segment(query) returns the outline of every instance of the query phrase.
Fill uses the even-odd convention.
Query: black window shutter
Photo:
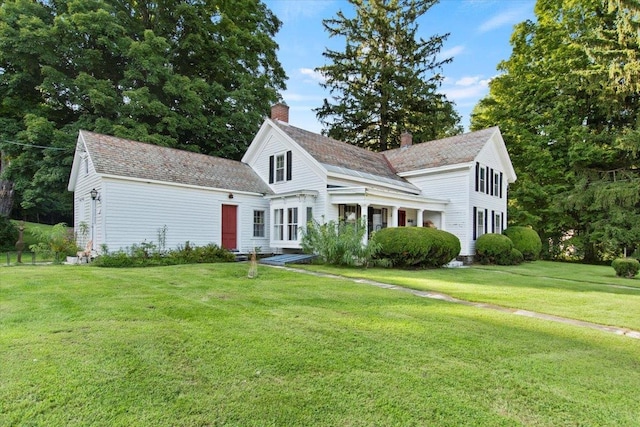
[[[484,219],[484,223],[485,227],[484,228],[486,234],[488,231],[488,209],[485,209]]]
[[[474,207],[473,210],[473,240],[476,240],[477,238],[477,207]]]
[[[476,192],[479,191],[479,169],[480,167],[478,162],[476,162],[475,181],[475,190]]]
[[[286,152],[286,180],[289,181],[292,179],[292,152],[291,150]]]
[[[499,181],[500,187],[500,192],[499,197],[502,198],[503,196],[503,174],[504,173],[500,172],[500,183]]]
[[[504,227],[504,213],[501,212],[500,214],[501,230],[505,231],[503,230],[505,229]]]
[[[485,193],[488,194],[489,194],[489,184],[488,186],[489,180],[489,168],[487,165],[485,175]]]
[[[271,185],[274,181],[274,161],[275,159],[273,155],[269,157],[269,182]]]

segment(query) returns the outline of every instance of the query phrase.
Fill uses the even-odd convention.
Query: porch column
[[[364,204],[359,204],[361,211],[361,215],[364,225],[365,228],[362,242],[365,246],[368,242],[369,237],[368,228],[368,210],[369,204],[366,204],[362,203]]]
[[[424,210],[422,209],[417,209],[417,226],[419,227],[423,227],[423,216]]]
[[[440,229],[446,231],[445,222],[445,213],[443,210],[440,214]],[[474,220],[475,222],[475,219]]]
[[[392,206],[391,209],[391,219],[390,226],[393,227],[398,227],[398,206]]]

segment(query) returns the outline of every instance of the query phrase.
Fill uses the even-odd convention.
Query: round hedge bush
[[[503,234],[510,238],[513,243],[514,247],[520,251],[526,261],[533,261],[538,259],[542,248],[542,242],[537,232],[529,227],[517,226],[510,226],[504,230]]]
[[[521,263],[523,259],[523,255],[519,250],[515,248],[513,242],[506,235],[491,233],[480,236],[476,241],[476,260],[483,264],[514,265]]]
[[[389,260],[392,266],[397,267],[426,268],[431,267],[439,267],[449,262],[459,255],[461,248],[459,239],[454,235],[446,231],[424,227],[395,227],[382,229],[374,234],[373,238],[374,242],[380,245],[380,249],[375,258]]]
[[[640,269],[640,262],[633,258],[620,258],[613,260],[611,265],[614,269],[616,271],[616,275],[620,277],[632,278],[636,276]]]

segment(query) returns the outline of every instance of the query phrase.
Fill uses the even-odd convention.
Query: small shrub
[[[54,263],[58,263],[62,262],[65,256],[76,256],[77,252],[81,249],[77,246],[73,232],[65,223],[59,223],[48,229],[38,229],[34,230],[34,235],[38,238],[38,243],[30,246],[29,249],[33,252],[47,256],[51,254],[54,258]]]
[[[616,275],[620,277],[632,278],[636,276],[640,269],[640,263],[638,260],[631,258],[619,258],[612,261],[611,265],[614,269],[616,271]]]
[[[520,251],[526,261],[533,261],[538,259],[542,249],[542,242],[537,232],[529,227],[517,226],[511,226],[504,230],[503,234],[510,238],[513,243],[514,247]]]
[[[13,250],[17,241],[19,234],[18,229],[12,221],[7,217],[0,214],[0,250]]]
[[[301,245],[304,252],[317,255],[320,261],[327,264],[350,266],[370,265],[379,249],[379,245],[371,239],[363,246],[363,240],[365,235],[366,225],[362,219],[355,224],[343,222],[330,221],[324,224],[320,224],[314,221],[309,222],[306,228],[302,230],[302,236]]]
[[[214,244],[210,244],[201,247],[193,246],[187,241],[185,245],[173,250],[160,252],[157,246],[152,243],[143,243],[139,245],[135,244],[125,251],[121,251],[110,253],[104,253],[95,260],[95,265],[102,267],[132,267],[163,266],[181,264],[228,262],[235,262],[235,256],[229,251]]]
[[[459,254],[461,248],[459,239],[454,235],[445,231],[424,227],[396,227],[382,229],[375,234],[374,240],[381,246],[377,257],[389,260],[392,266],[418,268],[439,267],[449,262]]]
[[[523,256],[519,250],[515,249],[512,241],[505,235],[491,233],[480,236],[476,241],[476,260],[483,264],[511,265],[515,265],[522,262]]]

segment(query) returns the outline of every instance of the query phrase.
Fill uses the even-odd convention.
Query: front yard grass
[[[247,279],[248,264],[209,264],[136,269],[101,269],[84,266],[21,266],[0,269],[0,425],[69,426],[192,426],[215,425],[250,426],[401,426],[420,425],[457,426],[547,426],[570,425],[637,426],[640,373],[640,347],[637,340],[606,333],[412,296],[404,293],[341,280],[315,277],[261,266],[258,279]],[[455,278],[475,274],[488,282],[466,287],[481,287],[511,273],[481,269],[412,272],[417,281],[437,272],[442,283],[453,286]],[[511,292],[522,293],[546,288],[539,286],[510,286]],[[632,294],[609,292],[622,303]]]
[[[612,267],[540,261],[514,266],[475,266],[468,268],[421,270],[359,269],[314,265],[301,267],[313,270],[354,278],[358,277],[403,286],[414,289],[441,292],[460,299],[476,302],[490,303],[507,307],[527,310],[607,325],[640,330],[640,279],[617,278]]]

